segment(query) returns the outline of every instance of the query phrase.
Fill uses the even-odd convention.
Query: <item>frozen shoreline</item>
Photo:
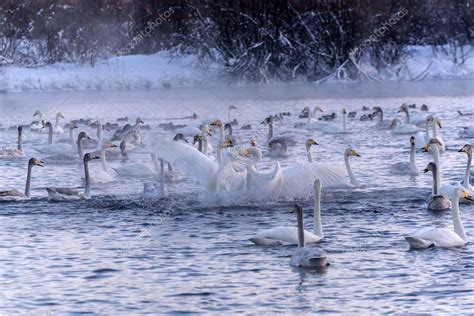
[[[121,90],[162,89],[169,86],[174,87],[215,87],[232,85],[245,87],[248,83],[236,82],[232,83],[223,76],[224,71],[215,65],[205,69],[199,66],[196,57],[192,56],[170,58],[169,52],[161,52],[153,55],[139,55],[115,57],[97,62],[95,66],[61,63],[34,68],[7,66],[0,70],[0,91],[16,92],[37,91],[102,90]],[[379,72],[364,61],[359,66],[363,72],[379,81],[400,81],[436,79],[469,79],[474,78],[474,49],[468,48],[468,57],[462,65],[454,62],[452,57],[442,53],[435,54],[430,47],[412,47],[410,56],[405,59],[403,64],[387,68]],[[325,83],[355,82],[330,78]],[[296,80],[288,84],[295,84],[308,83],[303,80]],[[271,81],[270,84],[278,85],[283,83]],[[253,82],[252,86],[258,85]]]

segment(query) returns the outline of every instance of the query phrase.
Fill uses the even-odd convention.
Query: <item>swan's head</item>
[[[137,125],[142,124],[144,124],[144,121],[139,117],[136,118],[136,123]]]
[[[101,126],[101,124],[100,120],[96,120],[92,122],[89,124],[90,127],[97,128],[100,126]]]
[[[421,111],[429,111],[428,106],[425,104],[424,103],[421,107]]]
[[[345,115],[347,114],[347,109],[345,108],[342,109],[342,114]]]
[[[257,147],[257,140],[254,138],[249,141],[251,142],[249,142],[252,147]]]
[[[398,118],[394,118],[391,123],[390,127],[393,128],[397,126],[402,124],[401,120]]]
[[[183,141],[187,143],[188,143],[187,139],[185,137],[182,133],[178,133],[173,137],[173,141]]]
[[[438,118],[437,116],[433,118],[433,122],[438,125],[439,128],[442,128],[441,121],[439,118],[439,116]]]
[[[299,204],[295,204],[293,207],[292,212],[298,215],[303,215],[303,209]]]
[[[200,135],[196,135],[193,137],[193,141],[192,143],[193,145],[200,141],[204,141],[204,136]]]
[[[208,136],[212,136],[214,131],[213,129],[209,128],[209,127],[206,123],[204,126],[203,124],[202,131],[202,132],[207,134]]]
[[[437,167],[435,163],[433,162],[429,162],[425,169],[424,168],[423,172],[426,173],[430,171],[434,173],[435,172]]]
[[[410,139],[410,144],[414,146],[416,143],[416,138],[413,136],[411,136]]]
[[[232,130],[232,128],[231,124],[227,123],[224,125],[224,130]]]
[[[44,161],[41,160],[36,158],[31,158],[29,161],[29,166],[37,166],[44,167]]]
[[[314,145],[319,145],[314,139],[310,138],[306,141],[306,148],[309,148]]]
[[[226,148],[233,147],[234,145],[233,141],[232,141],[231,137],[226,137],[224,141],[221,145],[221,148]]]
[[[453,193],[453,197],[463,198],[470,201],[474,201],[474,199],[472,195],[470,194],[469,193],[466,189],[459,187],[460,188],[456,188]]]
[[[357,157],[361,157],[361,155],[355,151],[355,150],[351,148],[347,148],[345,151],[345,156],[348,157],[354,156]]]
[[[261,124],[268,125],[272,124],[273,123],[273,119],[272,116],[270,116],[266,118],[261,122]]]
[[[422,152],[429,152],[430,148],[431,145],[435,145],[439,147],[437,148],[441,148],[442,146],[441,142],[437,139],[435,138],[431,138],[428,142],[422,149]]]
[[[229,108],[229,110],[235,110],[238,108],[233,105],[230,105]]]
[[[121,151],[121,154],[124,155],[126,151],[126,143],[124,139],[120,144],[119,147]]]
[[[83,131],[79,133],[78,138],[79,139],[90,139],[90,137],[86,134],[87,133]]]
[[[313,112],[319,111],[320,112],[324,112],[322,108],[319,106],[315,106],[313,110]]]
[[[320,192],[321,190],[321,181],[320,179],[316,179],[314,182],[313,187],[315,192]]]
[[[219,119],[213,121],[209,124],[212,126],[218,127],[222,127],[223,125],[222,121]]]
[[[310,111],[310,110],[309,106],[305,106],[302,110],[301,113],[309,113]]]
[[[472,146],[470,144],[466,144],[459,150],[457,151],[459,152],[463,152],[468,154],[468,155],[472,153]]]
[[[21,134],[22,134],[23,130],[23,128],[20,124],[17,128],[18,133]]]
[[[42,114],[38,109],[33,115],[33,117],[38,116],[42,116]]]
[[[62,113],[60,112],[58,112],[56,116],[58,118],[63,118],[64,120],[64,117]]]
[[[408,113],[409,109],[408,105],[405,103],[403,103],[400,107],[398,112],[401,113],[401,112]]]
[[[74,129],[78,128],[78,126],[75,122],[71,122],[69,125],[69,129]]]
[[[111,148],[117,148],[118,146],[113,143],[109,141],[103,141],[102,146],[102,148],[106,149]]]
[[[46,122],[41,128],[41,129],[46,128],[52,128],[52,123],[50,122]]]
[[[99,159],[100,157],[99,155],[91,153],[86,153],[84,156],[84,162],[88,162],[92,160]]]

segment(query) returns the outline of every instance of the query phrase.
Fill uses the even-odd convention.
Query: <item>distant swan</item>
[[[400,135],[409,134],[415,134],[424,130],[412,124],[407,123],[403,124],[401,120],[399,118],[395,118],[392,120],[391,129],[391,133],[394,134],[402,134]]]
[[[64,133],[64,129],[63,128],[59,123],[60,118],[64,118],[63,114],[60,112],[59,111],[56,115],[56,119],[53,131],[54,131],[55,134],[62,134]]]
[[[77,189],[73,188],[48,187],[46,189],[50,200],[53,201],[73,201],[87,199],[91,199],[89,166],[88,165],[89,161],[100,158],[101,157],[88,153],[84,155],[83,162],[83,166],[85,178],[85,188],[83,193],[80,193]]]
[[[399,162],[393,165],[392,164],[391,170],[393,174],[400,175],[417,175],[419,174],[419,170],[416,164],[416,141],[414,136],[410,136],[410,162]]]
[[[316,268],[320,268],[328,266],[329,264],[326,253],[316,248],[305,248],[305,239],[304,222],[303,209],[299,205],[295,205],[294,211],[297,215],[297,220],[298,226],[297,230],[298,240],[298,248],[294,252],[290,260],[290,265],[295,267]]]
[[[254,237],[249,240],[259,246],[282,244],[298,244],[298,230],[296,227],[280,226],[261,231]],[[315,205],[314,203],[314,220],[313,233],[305,230],[304,233],[304,241],[307,243],[316,243],[322,240],[324,236],[321,220],[321,208],[320,204],[321,196],[321,181],[317,179],[313,183]]]
[[[424,231],[416,235],[405,237],[411,248],[427,248],[432,246],[440,248],[447,248],[463,246],[468,242],[468,238],[461,220],[459,206],[459,200],[461,197],[472,201],[472,198],[466,190],[462,188],[457,188],[453,193],[452,198],[452,212],[454,231],[444,228],[437,228]]]
[[[440,178],[439,169],[436,163],[430,162],[427,166],[422,172],[426,173],[430,170],[433,174],[433,184],[432,195],[431,193],[427,200],[428,205],[428,209],[431,210],[440,211],[449,209],[451,206],[451,202],[448,196],[440,191]]]
[[[344,107],[342,110],[342,115],[343,119],[342,123],[342,127],[338,125],[334,124],[329,124],[321,130],[325,133],[328,134],[348,134],[349,132],[347,126],[347,111]]]
[[[44,145],[36,149],[39,152],[43,154],[47,154],[52,155],[56,154],[73,153],[75,148],[72,147],[72,145],[63,143],[54,143],[53,145],[53,128],[52,123],[48,122],[43,126],[48,128],[48,145]]]
[[[38,132],[43,128],[43,124],[44,122],[42,118],[43,118],[43,114],[38,110],[33,115],[33,117],[38,117],[38,119],[37,121],[33,121],[30,125],[30,131],[34,132]]]
[[[15,190],[0,191],[0,202],[5,201],[17,201],[26,200],[30,199],[30,194],[31,180],[32,170],[33,166],[38,166],[43,167],[43,161],[39,159],[34,158],[30,158],[28,162],[27,177],[26,182],[25,189],[24,193],[21,192],[15,189]]]
[[[6,148],[0,149],[0,159],[7,158],[17,158],[24,157],[23,148],[23,127],[19,125],[17,129],[18,133],[17,148]]]

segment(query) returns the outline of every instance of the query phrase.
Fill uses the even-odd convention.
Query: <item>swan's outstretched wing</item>
[[[201,153],[200,151],[193,147],[180,142],[170,141],[159,139],[153,142],[154,153],[156,152],[157,157],[161,158],[170,163],[188,175],[196,180],[201,184],[208,187],[212,185],[216,173],[219,168],[218,164],[209,157]]]
[[[248,168],[247,178],[247,182],[248,194],[253,197],[262,199],[275,198],[279,196],[283,188],[283,175],[282,170],[278,161],[276,161],[275,167],[271,172],[267,173],[263,173],[259,172],[253,168]]]
[[[307,162],[283,169],[283,176],[284,182],[282,194],[287,197],[310,197],[313,193],[313,184],[315,179],[320,179],[323,187],[336,187],[345,182],[346,172],[343,167],[326,164],[312,163]]]
[[[246,178],[247,172],[246,170],[240,171],[236,171],[235,163],[242,159],[237,155],[235,155],[230,152],[226,151],[223,156],[220,166],[216,173],[215,180],[215,191],[219,194],[225,196],[238,197],[241,193],[246,187]]]

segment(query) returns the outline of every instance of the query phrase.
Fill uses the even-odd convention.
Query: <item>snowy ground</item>
[[[204,69],[199,66],[195,57],[191,56],[172,59],[166,51],[152,55],[142,55],[115,57],[98,62],[95,66],[60,63],[43,67],[31,68],[10,66],[0,69],[0,91],[52,91],[75,90],[148,89],[162,88],[170,83],[172,87],[206,86],[217,86],[228,83],[221,76],[222,72],[214,67]],[[371,79],[384,81],[389,80],[398,80],[452,78],[474,78],[474,47],[465,48],[467,58],[464,63],[454,62],[453,57],[441,52],[434,53],[431,47],[412,47],[410,56],[400,65],[395,65],[379,72],[367,63],[363,61],[359,68]],[[337,79],[329,79],[331,83]]]

